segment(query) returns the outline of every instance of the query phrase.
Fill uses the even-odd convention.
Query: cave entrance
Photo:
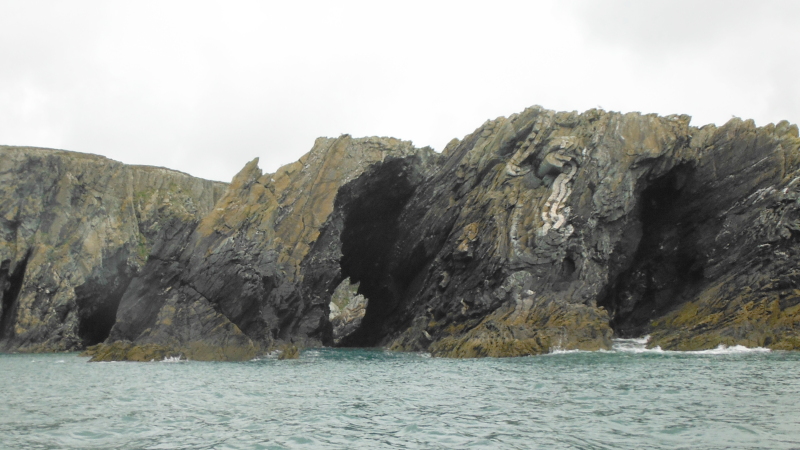
[[[84,285],[76,289],[79,319],[78,335],[82,342],[83,348],[103,342],[107,339],[116,320],[117,309],[130,280],[128,279],[117,287],[113,287],[109,290],[97,289],[97,286],[88,286]]]
[[[124,254],[120,253],[104,263],[104,267],[109,267],[113,268],[94,279],[89,280],[82,285],[75,288],[76,301],[78,309],[78,336],[81,340],[83,348],[103,342],[107,339],[116,320],[117,311],[121,300],[133,277]]]
[[[650,321],[687,300],[703,279],[703,268],[692,236],[695,225],[691,220],[687,220],[688,202],[682,191],[693,170],[687,166],[679,166],[652,182],[642,193],[638,206],[641,229],[641,237],[629,266],[619,274],[611,284],[606,295],[598,304],[606,309],[611,317],[610,325],[618,337],[628,338],[641,336],[647,333]]]
[[[390,266],[393,250],[399,234],[399,218],[406,204],[413,194],[420,176],[415,163],[406,159],[389,160],[350,184],[347,190],[348,201],[343,202],[343,226],[341,234],[341,255],[340,262],[341,278],[355,286],[354,295],[363,296],[364,312],[357,327],[347,335],[342,337],[336,345],[344,347],[369,347],[377,345],[388,331],[386,324],[397,306],[405,289],[405,280],[392,273]]]
[[[17,312],[17,301],[22,287],[30,255],[29,251],[25,256],[23,260],[19,262],[12,272],[10,268],[12,262],[8,260],[3,261],[0,265],[0,289],[2,289],[2,309],[0,309],[0,340],[8,339],[14,337],[14,323]]]

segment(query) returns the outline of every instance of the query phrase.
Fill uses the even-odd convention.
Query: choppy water
[[[179,362],[133,363],[91,363],[74,355],[0,355],[0,449],[175,449],[414,448],[632,448],[800,448],[800,353],[757,351],[735,348],[693,353],[645,351],[638,340],[618,341],[613,352],[564,352],[544,356],[506,359],[454,360],[376,350],[305,350],[299,360],[281,361],[270,359],[240,363]]]

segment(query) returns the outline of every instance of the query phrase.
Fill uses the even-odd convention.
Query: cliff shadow
[[[0,342],[14,338],[14,323],[16,318],[18,305],[17,301],[22,287],[31,253],[30,249],[21,261],[18,262],[15,268],[11,271],[11,260],[4,260],[0,265],[0,287],[2,294],[2,299],[0,313]]]
[[[688,300],[697,291],[703,279],[704,270],[693,232],[697,225],[687,213],[688,197],[684,191],[688,178],[692,176],[694,170],[685,164],[674,168],[665,175],[654,180],[643,190],[637,204],[640,238],[629,264],[616,275],[611,274],[612,279],[605,294],[598,302],[598,306],[605,308],[611,316],[610,325],[618,337],[637,337],[647,333],[651,321]]]
[[[393,256],[400,231],[400,217],[406,205],[424,178],[421,168],[423,163],[417,156],[389,159],[372,167],[358,178],[343,186],[337,195],[333,212],[323,230],[307,260],[315,262],[305,267],[304,290],[311,296],[330,300],[337,288],[341,289],[344,280],[353,286],[350,297],[362,296],[357,305],[364,308],[363,315],[353,315],[360,322],[349,327],[340,323],[342,318],[332,318],[339,328],[348,330],[346,336],[334,336],[326,340],[341,347],[368,347],[377,345],[390,330],[386,325],[401,301],[408,286],[407,277],[393,269]],[[333,332],[333,325],[328,331]]]
[[[81,340],[81,346],[86,347],[103,342],[109,337],[111,330],[116,321],[117,310],[123,296],[135,274],[134,270],[127,264],[128,251],[121,249],[105,259],[101,265],[85,283],[75,288],[76,302],[78,310],[78,336]]]

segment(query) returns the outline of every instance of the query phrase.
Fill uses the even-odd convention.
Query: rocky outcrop
[[[800,153],[797,127],[786,122],[759,128],[750,121],[733,120],[719,129],[708,127],[695,132],[691,144],[700,155],[691,172],[676,171],[672,177],[652,186],[645,199],[651,202],[651,208],[643,210],[645,234],[635,257],[638,272],[630,272],[615,287],[610,303],[619,305],[619,327],[631,334],[652,333],[650,344],[678,350],[693,350],[725,345],[761,346],[776,349],[800,349],[800,296],[798,272],[800,227]],[[623,299],[634,299],[633,306]]]
[[[226,193],[199,222],[178,217],[162,219],[145,264],[130,278],[98,277],[120,301],[107,343],[91,349],[96,359],[133,359],[177,355],[194,359],[247,359],[277,346],[381,346],[454,357],[513,356],[544,353],[557,349],[608,349],[613,336],[651,336],[650,346],[687,350],[737,344],[796,350],[800,344],[800,159],[798,128],[786,122],[759,128],[751,121],[733,120],[723,126],[691,127],[688,116],[625,114],[593,110],[581,114],[533,108],[488,122],[462,140],[453,140],[440,155],[388,137],[320,139],[301,161],[264,175],[253,160],[235,178]],[[0,270],[4,296],[14,297],[26,269],[24,252]]]
[[[362,295],[358,293],[359,283],[352,284],[348,278],[342,281],[334,291],[331,297],[329,319],[333,328],[333,343],[338,344],[346,337],[351,334],[360,327],[368,305],[367,299]]]
[[[99,156],[46,149],[0,146],[0,325],[0,351],[57,351],[76,350],[105,340],[116,319],[117,306],[123,293],[144,264],[157,235],[169,224],[192,222],[209,213],[226,188],[225,184],[198,179],[182,173],[161,168],[125,165]]]
[[[682,349],[709,348],[721,343],[796,348],[798,288],[794,275],[794,228],[798,166],[797,128],[785,122],[757,129],[751,121],[734,120],[722,127],[692,128],[688,117],[609,113],[595,110],[580,114],[531,108],[520,114],[490,121],[469,136],[448,146],[440,170],[420,183],[382,240],[394,244],[370,259],[368,239],[342,246],[341,270],[355,282],[370,302],[360,328],[342,341],[343,345],[386,346],[400,350],[424,350],[440,356],[510,356],[543,353],[556,348],[593,350],[610,347],[610,337],[653,334],[651,345]],[[348,252],[369,265],[369,271],[350,264]],[[333,234],[346,236],[348,227]]]
[[[284,342],[305,346],[331,345],[333,340],[329,311],[330,295],[344,278],[337,270],[328,270],[339,262],[341,248],[319,236],[324,224],[333,220],[334,204],[350,186],[358,186],[365,173],[384,173],[389,180],[369,186],[383,199],[402,201],[409,193],[393,191],[397,186],[413,190],[409,177],[422,177],[437,157],[430,149],[416,149],[411,143],[388,138],[355,139],[345,135],[336,139],[318,139],[312,150],[297,162],[281,168],[275,174],[263,174],[254,159],[235,177],[226,194],[199,224],[176,223],[155,245],[141,276],[133,280],[122,298],[109,341],[130,341],[137,345],[166,345],[191,359],[248,359]],[[360,215],[381,221],[387,204],[361,204]],[[220,348],[241,350],[226,352],[219,358]],[[310,255],[311,247],[324,250]],[[199,351],[192,350],[191,346],[202,347]]]

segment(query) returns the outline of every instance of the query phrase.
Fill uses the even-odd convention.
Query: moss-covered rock
[[[278,350],[279,351],[278,358],[279,360],[296,359],[300,358],[300,350],[298,346],[292,343],[286,343],[288,344],[281,345]]]
[[[162,361],[172,359],[204,361],[248,361],[262,355],[263,351],[254,346],[212,346],[205,342],[189,342],[182,345],[142,344],[135,344],[129,341],[116,341],[109,344],[97,344],[86,349],[81,355],[91,357],[90,362],[111,361],[137,361],[141,362],[154,361]]]

